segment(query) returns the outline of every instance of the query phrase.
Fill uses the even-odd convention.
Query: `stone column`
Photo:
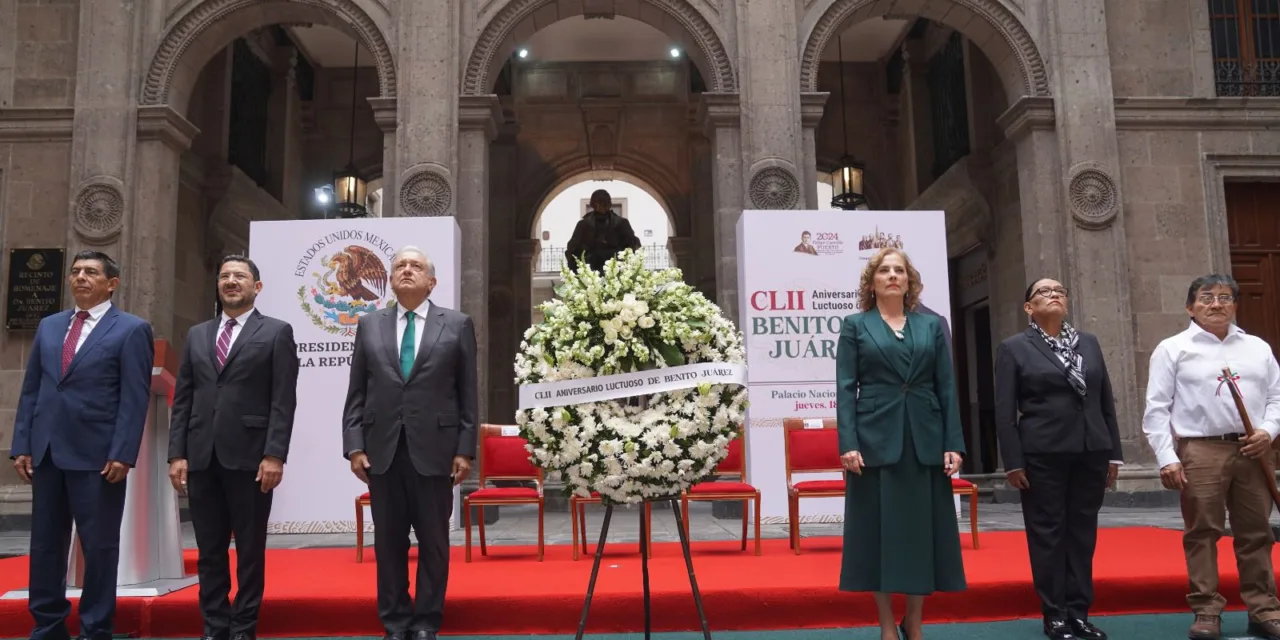
[[[1131,306],[1128,249],[1122,205],[1123,200],[1115,117],[1105,0],[1075,0],[1048,4],[1050,56],[1057,70],[1052,76],[1061,171],[1051,177],[1062,185],[1063,195],[1057,200],[1065,218],[1067,257],[1061,279],[1071,290],[1071,318],[1083,329],[1098,334],[1112,380],[1121,381],[1115,385],[1118,418],[1126,457],[1132,463],[1152,460],[1140,424],[1141,403],[1135,386],[1134,335]],[[1024,226],[1024,235],[1036,228]],[[1050,179],[1049,175],[1041,174],[1038,179]]]
[[[830,94],[824,93],[802,93],[800,97],[801,105],[801,119],[803,135],[803,150],[801,170],[802,187],[801,191],[804,198],[803,209],[820,209],[817,192],[817,158],[815,133],[824,113],[825,104]]]
[[[538,253],[541,241],[530,238],[517,238],[513,244],[513,256],[512,281],[514,286],[513,293],[513,312],[515,324],[521,337],[530,324],[532,312],[532,284],[534,256]]]
[[[800,62],[798,15],[795,5],[785,2],[736,2],[737,42],[742,43],[738,51],[738,78],[742,104],[751,106],[743,115],[740,134],[744,181],[748,188],[746,204],[751,209],[795,209],[803,206],[805,199],[800,181],[804,173],[801,127],[801,99],[798,91]]]
[[[126,310],[151,322],[155,338],[173,340],[175,252],[180,163],[182,153],[188,149],[198,132],[197,128],[168,106],[145,106],[137,110],[137,130],[136,163],[137,175],[147,177],[135,181],[129,229],[130,249],[121,266],[123,271],[122,282],[128,293]]]
[[[715,231],[712,172],[711,145],[699,127],[691,134],[689,143],[691,160],[692,186],[689,202],[692,240],[695,246],[703,249],[694,253],[692,258],[696,265],[696,279],[692,283],[709,301],[716,298],[716,254],[711,249],[714,245]],[[686,270],[686,280],[690,276]]]
[[[740,123],[739,95],[735,94],[722,94],[704,93],[699,107],[701,120],[712,146],[712,198],[714,210],[714,250],[716,258],[716,301],[727,318],[738,322],[738,278],[736,237],[736,225],[743,211],[745,194],[742,166],[743,159]]]
[[[530,283],[515,280],[515,268],[520,259],[515,255],[516,231],[516,166],[517,150],[514,127],[505,123],[499,129],[499,135],[490,146],[489,175],[490,194],[489,207],[489,233],[490,243],[489,262],[490,284],[489,312],[490,320],[490,387],[492,391],[489,410],[494,421],[506,423],[514,419],[516,404],[513,363],[521,337],[529,325],[528,310],[517,306],[515,291],[521,286],[527,291]]]
[[[451,0],[417,0],[397,3],[396,15],[398,85],[397,96],[404,99],[400,103],[396,168],[400,172],[397,211],[401,216],[446,216],[455,214],[457,203],[458,108],[459,64],[459,15],[462,3]]]
[[[134,174],[142,175],[133,164],[133,143],[136,133],[136,76],[139,3],[99,1],[79,3],[79,34],[70,175],[71,193],[71,213],[67,230],[68,258],[88,246],[106,252],[118,261],[122,270],[122,284],[114,299],[123,309],[169,327],[172,313],[163,318],[147,315],[145,301],[155,293],[147,290],[150,266],[143,273],[133,272],[130,252],[135,246],[144,253],[154,248],[139,231],[139,223],[146,229],[151,221],[142,218],[126,186]],[[171,207],[162,214],[174,219],[177,210]],[[176,160],[172,165],[175,189],[176,183]],[[172,253],[172,243],[166,245]]]
[[[382,177],[383,181],[382,214],[384,218],[398,216],[399,199],[398,194],[399,175],[397,170],[398,148],[397,144],[398,118],[397,97],[374,97],[368,99],[376,123],[383,133],[383,158]]]
[[[477,336],[478,383],[481,390],[479,413],[481,421],[488,421],[489,387],[488,380],[490,335],[488,303],[489,291],[489,214],[488,209],[489,187],[488,172],[490,143],[495,136],[502,114],[497,96],[463,96],[459,98],[459,135],[456,219],[460,227],[462,248],[461,265],[461,310],[473,319]]]
[[[694,238],[686,236],[673,236],[668,238],[667,247],[670,258],[671,266],[681,269],[684,277],[684,281],[692,286],[696,286],[696,266],[694,262]]]

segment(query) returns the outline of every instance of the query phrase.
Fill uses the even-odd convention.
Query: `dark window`
[[[264,62],[255,55],[242,38],[234,43],[232,73],[228,149],[229,163],[237,167],[260,186],[265,185],[268,177],[267,162],[267,138],[269,106],[272,82],[271,71]]]
[[[1280,0],[1208,0],[1217,96],[1254,96],[1273,97],[1280,96]]]
[[[965,68],[962,36],[956,31],[950,37],[944,47],[929,60],[927,81],[929,90],[934,149],[934,178],[939,177],[957,161],[969,154],[970,148]]]

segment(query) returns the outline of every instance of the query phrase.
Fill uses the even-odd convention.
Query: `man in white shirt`
[[[1193,323],[1184,331],[1161,342],[1151,356],[1143,428],[1156,455],[1164,487],[1180,491],[1185,528],[1184,544],[1190,589],[1188,603],[1195,616],[1188,636],[1192,639],[1219,639],[1224,598],[1218,591],[1217,543],[1223,534],[1226,516],[1229,512],[1242,595],[1249,612],[1249,632],[1265,639],[1280,640],[1280,612],[1271,557],[1274,540],[1269,520],[1273,500],[1258,461],[1269,454],[1280,427],[1280,367],[1267,343],[1233,325],[1239,293],[1238,285],[1229,275],[1210,275],[1196,279],[1189,288],[1186,305]],[[1239,389],[1255,431],[1248,438],[1228,386],[1233,381]],[[1231,381],[1224,377],[1223,368],[1230,368]]]

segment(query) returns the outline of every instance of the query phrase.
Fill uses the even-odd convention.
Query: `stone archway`
[[[523,200],[531,205],[518,210],[516,228],[529,230],[525,237],[535,238],[542,210],[561,190],[579,182],[589,180],[592,173],[601,173],[593,167],[590,156],[583,154],[559,159],[532,177]],[[665,209],[674,235],[686,235],[689,227],[688,212],[681,210],[679,182],[660,166],[641,158],[624,155],[613,158],[613,168],[607,172],[648,192]]]
[[[707,84],[709,91],[717,93],[736,93],[738,89],[732,55],[715,27],[690,0],[639,0],[617,7],[617,14],[645,22],[665,33],[684,45]],[[494,13],[478,36],[467,60],[462,77],[461,94],[466,95],[485,95],[491,93],[493,72],[516,48],[515,34],[529,34],[554,21],[586,13],[583,3],[561,3],[554,0],[510,0]]]
[[[924,5],[913,11],[888,3],[871,0],[827,0],[827,9],[811,14],[817,16],[806,40],[801,59],[802,92],[818,92],[818,73],[822,54],[831,39],[850,23],[877,17],[894,17],[904,14],[926,18],[946,25],[964,34],[987,56],[1000,77],[1011,102],[1022,96],[1039,97],[1051,95],[1045,63],[1020,12],[1010,7],[1007,0],[954,0],[926,3],[918,2],[905,4]]]
[[[342,30],[358,40],[372,53],[378,73],[381,98],[395,98],[397,78],[393,49],[384,34],[390,19],[381,4],[370,0],[202,0],[169,23],[150,60],[141,91],[140,106],[167,105],[181,112],[185,110],[191,88],[201,70],[211,57],[235,38],[253,29],[268,25],[306,23],[326,25]]]
[[[541,198],[536,206],[534,215],[530,223],[531,237],[537,237],[537,231],[547,207],[563,192],[579,184],[595,181],[614,181],[636,187],[650,196],[661,206],[665,214],[670,232],[673,236],[677,230],[676,218],[664,192],[646,180],[626,171],[617,170],[605,171],[587,169],[568,175],[562,175],[559,182]]]

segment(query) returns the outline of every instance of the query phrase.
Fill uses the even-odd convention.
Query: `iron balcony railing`
[[[539,252],[535,256],[535,272],[544,274],[559,273],[566,262],[565,246],[542,245]],[[639,250],[644,256],[645,267],[652,270],[660,270],[672,267],[669,249],[665,244],[654,244],[650,245],[643,245]]]

